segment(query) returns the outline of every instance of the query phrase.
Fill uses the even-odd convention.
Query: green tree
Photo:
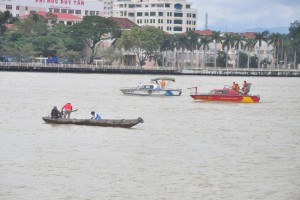
[[[267,39],[268,32],[266,31],[263,32],[255,33],[254,43],[257,44],[258,42],[258,55],[259,53],[258,60],[258,68],[262,67],[260,66],[261,58],[261,50],[262,42],[264,42],[268,43],[268,37]]]
[[[278,50],[281,42],[281,34],[277,33],[273,33],[269,36],[268,45],[272,45],[273,47],[273,58],[272,63],[275,68],[276,64],[278,66],[278,52],[279,54]],[[275,62],[276,59],[276,63]]]
[[[224,38],[223,45],[223,51],[226,47],[226,69],[228,66],[228,59],[230,60],[230,58],[228,58],[228,54],[229,50],[234,46],[234,38],[232,34],[227,33],[226,32],[224,36],[223,40]]]
[[[217,54],[218,54],[217,59],[217,66],[224,68],[226,67],[227,57],[227,53],[223,51],[218,51]]]
[[[119,29],[116,24],[112,19],[98,16],[85,16],[81,22],[79,23],[74,24],[71,29],[70,34],[79,41],[82,41],[85,45],[91,49],[90,62],[91,63],[93,63],[95,55],[97,54],[97,47],[101,45],[105,40],[109,40],[113,38],[119,33]]]
[[[6,12],[0,12],[0,53],[3,53],[3,49],[5,45],[3,44],[5,43],[4,39],[4,35],[3,35],[6,30],[6,28],[5,24],[12,18],[12,14],[8,11],[4,11]]]
[[[199,48],[202,48],[203,50],[202,66],[203,67],[205,67],[206,59],[206,55],[205,57],[206,51],[207,50],[209,50],[209,45],[211,41],[211,38],[208,36],[201,36],[200,39]]]
[[[300,54],[300,20],[298,21],[294,21],[294,22],[290,24],[289,31],[290,38],[291,38],[294,51],[294,66],[297,66],[298,63],[300,63],[300,56],[296,56]]]
[[[251,38],[247,38],[245,39],[244,50],[248,51],[247,52],[247,68],[251,67],[250,66],[250,54],[253,50],[255,45],[254,41],[255,40]]]
[[[142,68],[145,63],[150,57],[154,56],[157,50],[159,50],[160,44],[162,43],[165,33],[161,30],[154,27],[149,26],[146,26],[142,27],[135,27],[130,30],[123,31],[120,41],[121,46],[125,48],[124,49],[129,51],[135,54],[137,58],[138,62],[136,63]]]
[[[216,69],[217,65],[217,44],[222,43],[222,39],[223,39],[221,35],[221,32],[219,31],[213,31],[213,35],[211,37],[212,41],[214,41],[214,52],[215,50],[214,57],[214,66]]]
[[[239,63],[240,54],[239,56],[240,50],[241,48],[242,50],[243,46],[244,38],[239,34],[233,36],[234,40],[233,43],[234,41],[234,46],[237,51],[237,58],[236,67],[239,68],[240,62]]]
[[[186,35],[187,41],[187,48],[191,53],[191,57],[190,61],[191,65],[193,65],[194,51],[197,47],[198,41],[199,43],[199,38],[198,34],[194,31],[189,31],[189,33],[188,31]]]

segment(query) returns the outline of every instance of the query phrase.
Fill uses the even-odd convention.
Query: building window
[[[159,16],[163,16],[163,12],[159,12]]]
[[[128,13],[129,18],[130,17],[134,17],[135,16],[134,13]]]
[[[156,16],[156,12],[150,12],[150,16]]]
[[[81,10],[76,10],[75,13],[77,14],[81,14]]]
[[[28,11],[28,6],[27,7],[26,5],[25,10]]]
[[[61,9],[61,13],[67,13],[67,9]]]
[[[137,16],[143,16],[142,12],[137,12]]]
[[[49,12],[53,12],[53,9],[51,8],[49,8]]]
[[[170,7],[170,4],[167,3],[166,5],[165,3],[165,7]]]
[[[88,11],[85,11],[85,15],[88,15]]]
[[[16,10],[19,10],[19,6],[16,6]]]
[[[71,21],[67,21],[67,25],[72,25],[72,22]]]
[[[123,8],[123,4],[119,4],[119,8]]]
[[[70,14],[74,14],[74,10],[68,10],[69,15]]]
[[[181,13],[174,13],[174,17],[183,17],[183,14]]]
[[[93,16],[95,16],[95,11],[90,11],[90,15]]]
[[[156,4],[151,4],[151,7],[156,7]]]
[[[12,10],[12,5],[6,5],[6,9],[8,10]]]
[[[54,13],[59,13],[61,11],[58,9],[54,9]]]
[[[100,12],[99,14],[99,11],[96,11],[96,15],[99,16]]]
[[[131,8],[135,8],[135,5],[133,4],[129,4],[129,6],[127,7]]]
[[[193,14],[193,18],[196,18],[196,14]]]
[[[191,8],[191,5],[190,4],[186,4],[186,8],[189,9]]]
[[[182,27],[174,27],[174,31],[182,31]]]
[[[182,20],[174,20],[174,24],[182,24]]]
[[[145,16],[149,16],[149,13],[147,12],[145,12]]]
[[[157,7],[163,7],[165,5],[161,4],[157,4]]]

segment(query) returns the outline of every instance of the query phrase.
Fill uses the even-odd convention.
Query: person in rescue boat
[[[234,90],[236,90],[236,83],[234,81],[231,88]]]
[[[64,109],[64,115],[63,115],[65,119],[68,114],[68,119],[70,119],[70,115],[72,111],[73,108],[70,102],[69,102],[63,106],[62,109],[62,113]]]
[[[248,85],[247,81],[244,81],[243,86],[243,88],[242,89],[244,94],[247,94],[247,85]]]
[[[96,114],[93,110],[91,113],[92,117],[90,118],[96,120],[101,120],[101,116],[97,113]]]
[[[164,80],[162,80],[160,84],[162,88],[163,90],[166,84]]]

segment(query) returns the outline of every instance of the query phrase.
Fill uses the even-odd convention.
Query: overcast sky
[[[226,31],[241,32],[251,29],[256,28],[264,28],[285,27],[289,27],[291,23],[296,20],[300,20],[300,0],[186,0],[192,3],[192,8],[198,8],[198,29],[203,30],[205,22],[205,13],[208,13],[208,28],[216,30],[219,29],[222,31],[228,30]]]

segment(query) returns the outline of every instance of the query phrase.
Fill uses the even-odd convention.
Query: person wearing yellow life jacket
[[[233,84],[231,88],[234,90],[236,90],[236,86],[237,86],[235,82],[233,82]]]
[[[239,92],[240,91],[240,87],[237,83],[236,85],[236,91]]]

